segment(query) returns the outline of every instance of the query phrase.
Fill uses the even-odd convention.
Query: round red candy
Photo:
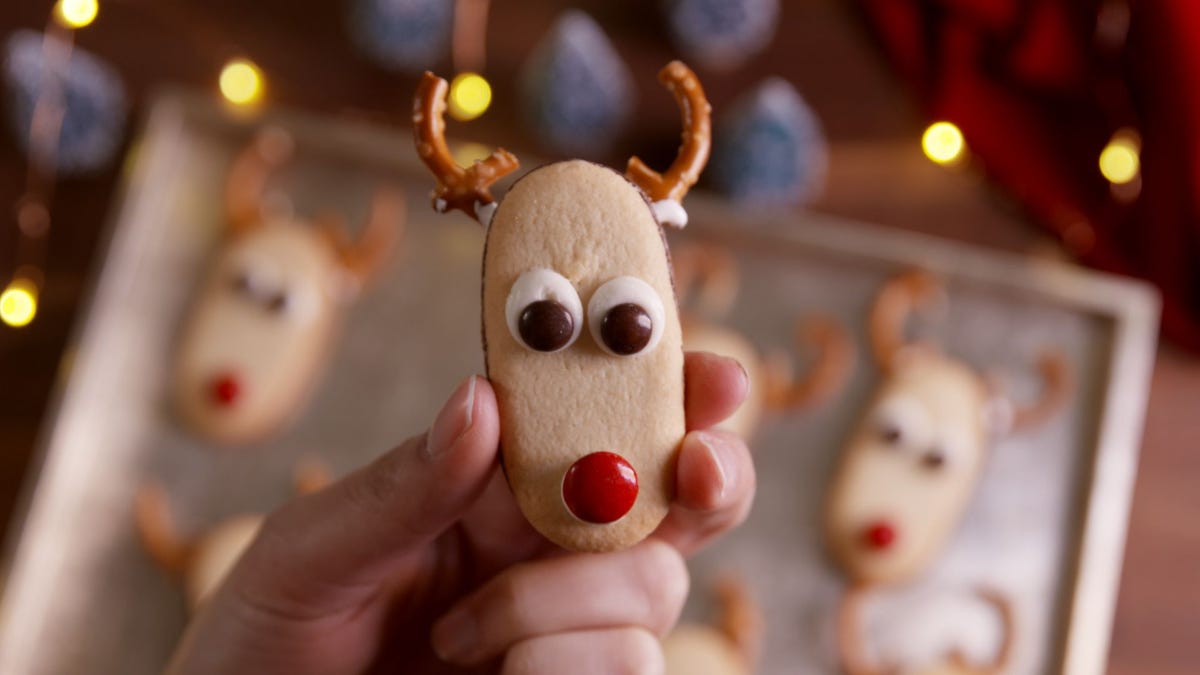
[[[896,538],[896,530],[888,521],[878,521],[868,526],[864,531],[864,544],[870,548],[877,550],[883,550],[888,548],[892,545]]]
[[[238,398],[241,392],[241,386],[237,377],[231,374],[226,373],[214,378],[212,382],[210,391],[213,402],[219,406],[226,407],[233,405]]]
[[[632,508],[638,493],[638,481],[636,471],[624,458],[613,452],[596,452],[578,459],[568,470],[563,478],[562,493],[565,504],[574,516],[586,522],[597,524],[611,523],[621,518]]]

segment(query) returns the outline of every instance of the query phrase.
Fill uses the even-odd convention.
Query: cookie
[[[666,675],[748,675],[755,672],[764,632],[762,612],[743,584],[731,578],[725,578],[716,587],[721,613],[716,624],[681,623],[662,640]]]
[[[226,519],[197,536],[187,539],[177,533],[170,511],[165,490],[153,482],[142,485],[137,495],[134,512],[137,533],[145,550],[163,570],[178,578],[183,588],[189,611],[195,611],[216,589],[256,537],[265,519],[262,514],[241,514]],[[298,466],[294,478],[296,494],[301,495],[319,491],[332,480],[325,466],[312,462],[306,462]]]
[[[270,175],[290,155],[291,139],[281,130],[264,132],[239,155],[230,173],[226,193],[229,234],[206,278],[185,321],[173,375],[173,402],[180,418],[198,435],[219,443],[235,445],[260,441],[276,432],[300,410],[317,379],[345,307],[382,263],[392,245],[404,211],[400,195],[386,191],[377,192],[368,224],[357,243],[349,243],[338,218],[326,217],[309,222],[282,214],[272,214],[263,208],[263,190]]]
[[[862,583],[896,583],[908,580],[927,569],[944,547],[962,517],[978,483],[993,437],[1007,430],[1011,417],[1017,429],[1045,420],[1065,403],[1070,383],[1063,357],[1053,352],[1042,359],[1041,368],[1045,383],[1041,401],[1010,414],[1011,405],[983,376],[963,362],[925,344],[905,344],[902,326],[908,313],[918,305],[927,304],[940,292],[936,280],[921,272],[910,272],[888,282],[875,303],[871,318],[871,341],[884,377],[843,452],[828,495],[824,523],[827,543],[834,557],[853,580]]]
[[[976,589],[975,594],[996,613],[1000,621],[1001,635],[997,651],[988,663],[971,663],[961,650],[951,649],[935,662],[913,667],[891,663],[876,666],[868,654],[862,633],[865,629],[863,605],[870,590],[870,586],[860,585],[847,590],[839,605],[836,625],[838,654],[843,671],[848,675],[880,675],[884,673],[911,673],[915,675],[998,675],[1007,671],[1013,655],[1016,632],[1014,612],[1010,600],[995,590],[983,588]]]
[[[685,430],[682,338],[662,225],[687,223],[680,201],[695,181],[708,156],[709,108],[696,77],[682,63],[672,62],[659,75],[682,107],[685,132],[679,158],[661,175],[633,157],[626,176],[588,161],[569,160],[540,167],[517,181],[497,206],[487,188],[495,179],[516,169],[516,158],[503,150],[465,170],[452,163],[444,141],[445,81],[427,73],[418,91],[414,112],[416,151],[439,181],[432,200],[437,211],[461,209],[488,227],[482,275],[484,349],[488,375],[495,389],[500,412],[503,467],[517,502],[529,522],[549,540],[574,551],[606,551],[627,547],[646,537],[664,519],[674,493],[674,465]]]

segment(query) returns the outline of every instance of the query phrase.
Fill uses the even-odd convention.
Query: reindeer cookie
[[[935,663],[914,666],[874,665],[865,653],[861,636],[862,628],[862,607],[870,587],[860,586],[849,590],[843,598],[838,613],[838,651],[846,675],[998,675],[1004,671],[1011,660],[1015,630],[1013,612],[1009,601],[997,591],[979,588],[976,592],[980,599],[992,607],[999,617],[1001,624],[1001,635],[1000,646],[991,662],[983,664],[973,663],[959,649],[952,650]]]
[[[297,412],[315,382],[344,306],[351,301],[389,252],[402,220],[403,202],[397,193],[378,191],[368,223],[357,243],[348,243],[340,218],[322,215],[310,223],[265,210],[262,197],[268,177],[291,154],[291,138],[279,129],[262,132],[236,159],[228,178],[226,201],[229,236],[200,291],[185,325],[174,371],[174,403],[179,416],[199,435],[224,444],[250,443],[268,437]]]
[[[705,351],[736,359],[743,366],[751,385],[744,404],[717,427],[733,432],[746,439],[753,436],[765,412],[795,411],[815,406],[830,397],[844,385],[854,366],[854,356],[849,336],[843,326],[828,317],[808,317],[797,322],[795,339],[798,350],[815,352],[809,371],[801,378],[794,377],[791,361],[784,353],[763,354],[743,334],[713,319],[726,315],[737,298],[738,275],[733,259],[723,250],[711,245],[692,245],[676,251],[673,257],[675,276],[681,307],[687,307],[689,295],[694,291],[697,297],[696,307],[682,315],[683,343],[686,351]]]
[[[1046,419],[1064,404],[1070,387],[1067,368],[1061,354],[1048,351],[1039,364],[1045,383],[1040,402],[1011,414],[1011,404],[971,367],[926,344],[905,344],[903,337],[903,321],[916,305],[929,302],[940,290],[934,278],[922,272],[909,272],[888,282],[875,302],[870,319],[870,342],[885,377],[844,451],[829,492],[825,517],[826,540],[835,558],[855,583],[890,584],[905,581],[925,570],[944,547],[961,518],[975,489],[993,436],[1012,428],[1024,429]]]
[[[666,515],[674,490],[674,468],[678,447],[685,433],[683,398],[683,350],[667,250],[661,226],[687,223],[680,201],[696,180],[709,155],[710,108],[694,74],[680,62],[672,62],[659,75],[681,106],[685,132],[678,159],[661,176],[632,157],[626,175],[580,159],[558,162],[535,169],[518,181],[497,206],[487,186],[518,167],[515,157],[502,150],[464,171],[451,160],[444,138],[445,81],[426,73],[413,107],[417,152],[438,180],[433,206],[440,212],[459,208],[488,227],[482,275],[484,349],[487,369],[500,407],[503,464],[510,486],[526,518],[547,538],[571,550],[600,551],[627,547],[646,537]]]
[[[157,483],[146,483],[139,489],[134,508],[136,528],[144,548],[161,568],[179,579],[183,587],[189,610],[194,611],[219,586],[233,566],[257,535],[264,519],[263,514],[243,514],[231,517],[190,539],[184,539],[178,534],[171,518],[166,492]],[[296,495],[303,495],[318,491],[331,482],[327,468],[314,462],[304,462],[297,467],[294,478]]]
[[[716,590],[720,607],[720,616],[716,625],[693,624],[679,624],[662,642],[666,675],[751,675],[755,670],[760,654],[764,628],[762,614],[742,583],[732,578],[726,578],[717,583]]]

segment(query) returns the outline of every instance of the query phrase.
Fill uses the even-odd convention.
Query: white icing
[[[497,207],[497,202],[482,203],[476,200],[475,205],[475,211],[477,219],[486,230],[489,226]]]
[[[601,336],[601,328],[604,317],[615,306],[628,303],[636,304],[646,311],[651,320],[652,328],[650,340],[640,352],[627,356],[634,356],[651,352],[656,347],[662,336],[665,324],[665,312],[662,300],[652,286],[641,279],[631,276],[621,276],[608,281],[593,293],[588,306],[588,321],[592,335],[597,344],[606,352],[615,355],[604,342]]]
[[[682,228],[686,226],[688,222],[688,214],[679,201],[668,199],[654,201],[651,206],[656,218],[660,225]]]
[[[574,343],[581,332],[583,323],[583,307],[577,292],[569,280],[552,270],[545,268],[536,268],[522,273],[509,292],[505,307],[506,321],[511,335],[521,345],[531,349],[521,337],[519,327],[520,316],[530,304],[543,300],[553,300],[567,309],[573,320],[573,331],[570,338],[558,351]]]
[[[435,210],[439,213],[445,213],[447,208],[447,203],[445,199],[441,198],[437,198],[435,201]]]

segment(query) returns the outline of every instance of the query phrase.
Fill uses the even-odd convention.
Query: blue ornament
[[[603,31],[588,15],[578,11],[565,12],[535,49],[524,67],[521,85],[523,109],[529,125],[545,145],[561,152],[581,156],[602,151],[622,130],[630,115],[633,102],[633,87],[630,73]]]
[[[12,34],[8,41],[4,71],[8,87],[8,108],[10,125],[27,157],[55,150],[53,139],[42,147],[31,147],[31,129],[36,106],[44,95],[48,101],[60,100],[62,118],[54,159],[57,172],[64,175],[84,173],[101,168],[110,162],[120,144],[127,107],[125,90],[116,70],[97,57],[56,37],[29,30],[21,30]]]
[[[737,201],[767,206],[807,203],[816,197],[823,187],[828,163],[828,150],[819,121],[793,86],[782,78],[769,78],[737,100],[723,116],[717,128],[709,175],[718,188]]]
[[[667,15],[672,37],[680,51],[691,61],[708,68],[718,70],[735,68],[767,47],[774,35],[780,8],[779,0],[666,0]]]
[[[454,1],[449,0],[354,0],[350,6],[349,29],[352,40],[368,57],[385,67],[406,72],[421,72],[431,68],[448,52],[453,28]]]

